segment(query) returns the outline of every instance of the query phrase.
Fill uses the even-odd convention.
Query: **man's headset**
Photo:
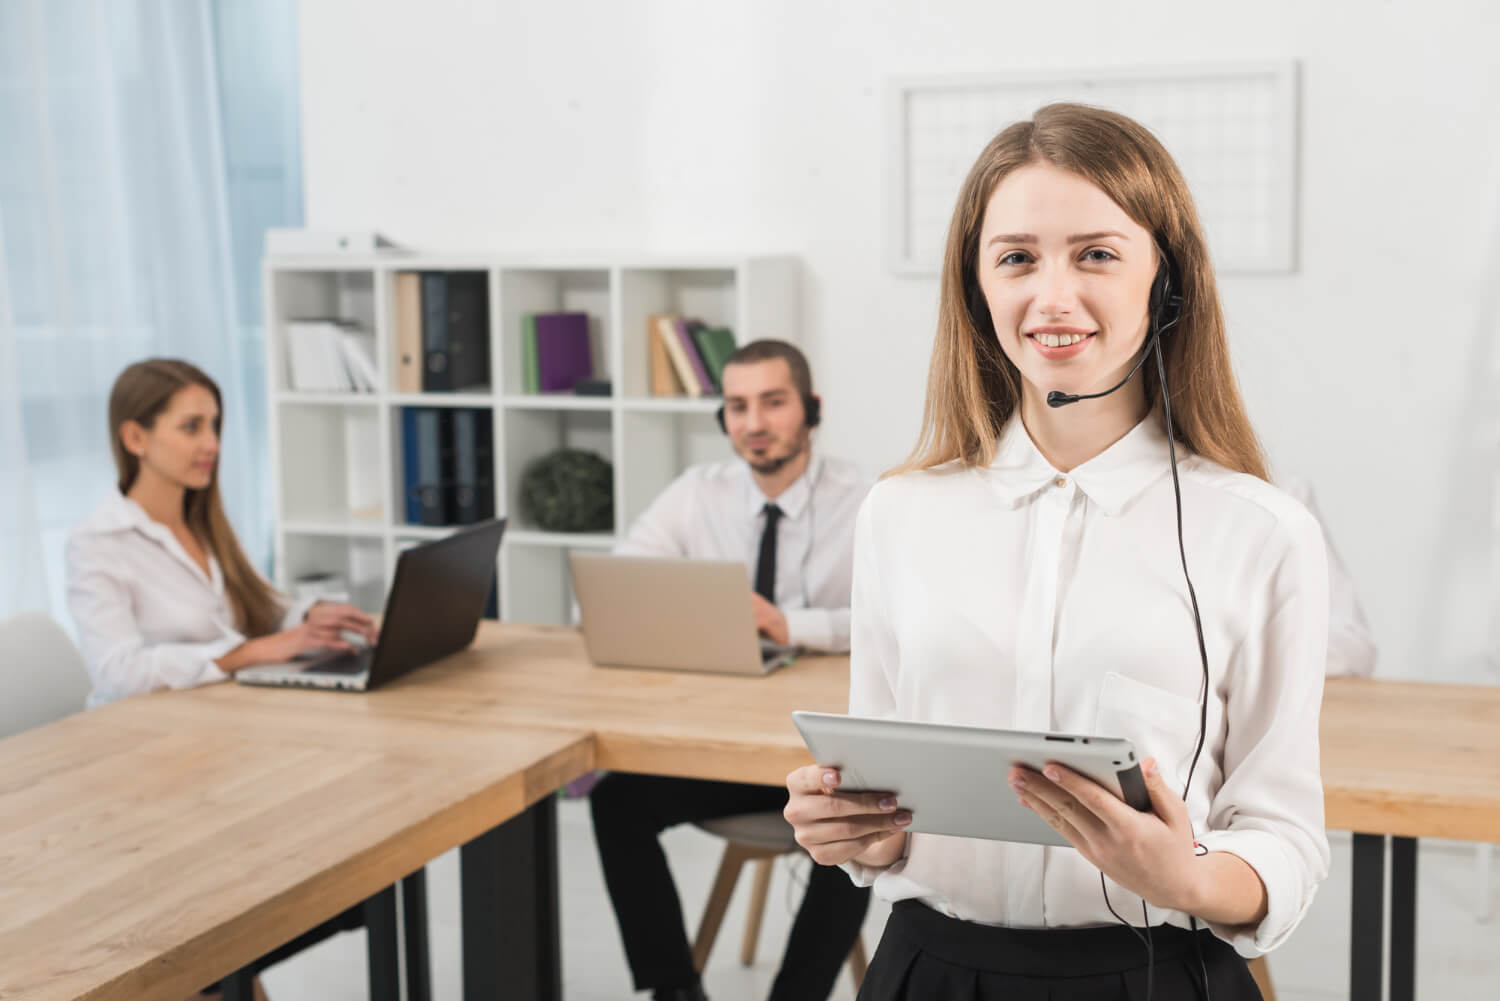
[[[806,394],[801,397],[804,409],[804,422],[806,427],[810,429],[817,427],[821,420],[821,401],[816,395]],[[722,432],[728,435],[725,414],[725,408],[722,404],[715,412],[716,420]]]

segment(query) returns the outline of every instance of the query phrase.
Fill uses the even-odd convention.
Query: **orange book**
[[[652,396],[680,396],[684,394],[685,387],[679,376],[676,366],[665,339],[667,335],[663,331],[663,320],[669,328],[673,317],[665,315],[653,315],[648,318],[647,329],[650,356],[649,369]]]
[[[705,394],[680,339],[677,328],[678,317],[668,314],[660,314],[652,317],[653,327],[671,362],[671,367],[685,394],[691,397],[699,397]]]

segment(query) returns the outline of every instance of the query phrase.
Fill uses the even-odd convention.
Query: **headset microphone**
[[[1047,393],[1046,402],[1051,408],[1058,408],[1084,400],[1100,398],[1111,394],[1129,382],[1159,343],[1161,336],[1177,324],[1181,314],[1181,296],[1174,291],[1175,262],[1163,248],[1161,268],[1151,290],[1149,314],[1151,322],[1151,331],[1135,365],[1121,381],[1105,391],[1089,394],[1073,394],[1055,390]]]
[[[1153,326],[1153,331],[1138,360],[1127,376],[1110,389],[1095,394],[1071,394],[1053,390],[1048,393],[1046,401],[1050,407],[1057,408],[1087,399],[1094,399],[1109,395],[1123,387],[1136,373],[1151,354],[1151,350],[1164,327]]]

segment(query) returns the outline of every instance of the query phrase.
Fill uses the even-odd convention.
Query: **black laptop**
[[[447,537],[400,552],[376,645],[351,652],[322,652],[288,662],[242,669],[234,674],[235,680],[245,684],[367,691],[471,645],[496,576],[496,557],[506,520],[500,518],[464,528]]]

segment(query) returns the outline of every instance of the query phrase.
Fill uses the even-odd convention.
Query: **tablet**
[[[1092,779],[1137,810],[1150,810],[1149,797],[1132,744],[1128,739],[889,720],[797,711],[792,718],[817,763],[841,770],[841,791],[884,791],[896,794],[900,806],[913,812],[907,831],[996,840],[1064,846],[1069,843],[1037,815],[1019,803],[1008,782],[1008,768],[1019,765],[1039,772],[1048,761],[1062,764]]]

